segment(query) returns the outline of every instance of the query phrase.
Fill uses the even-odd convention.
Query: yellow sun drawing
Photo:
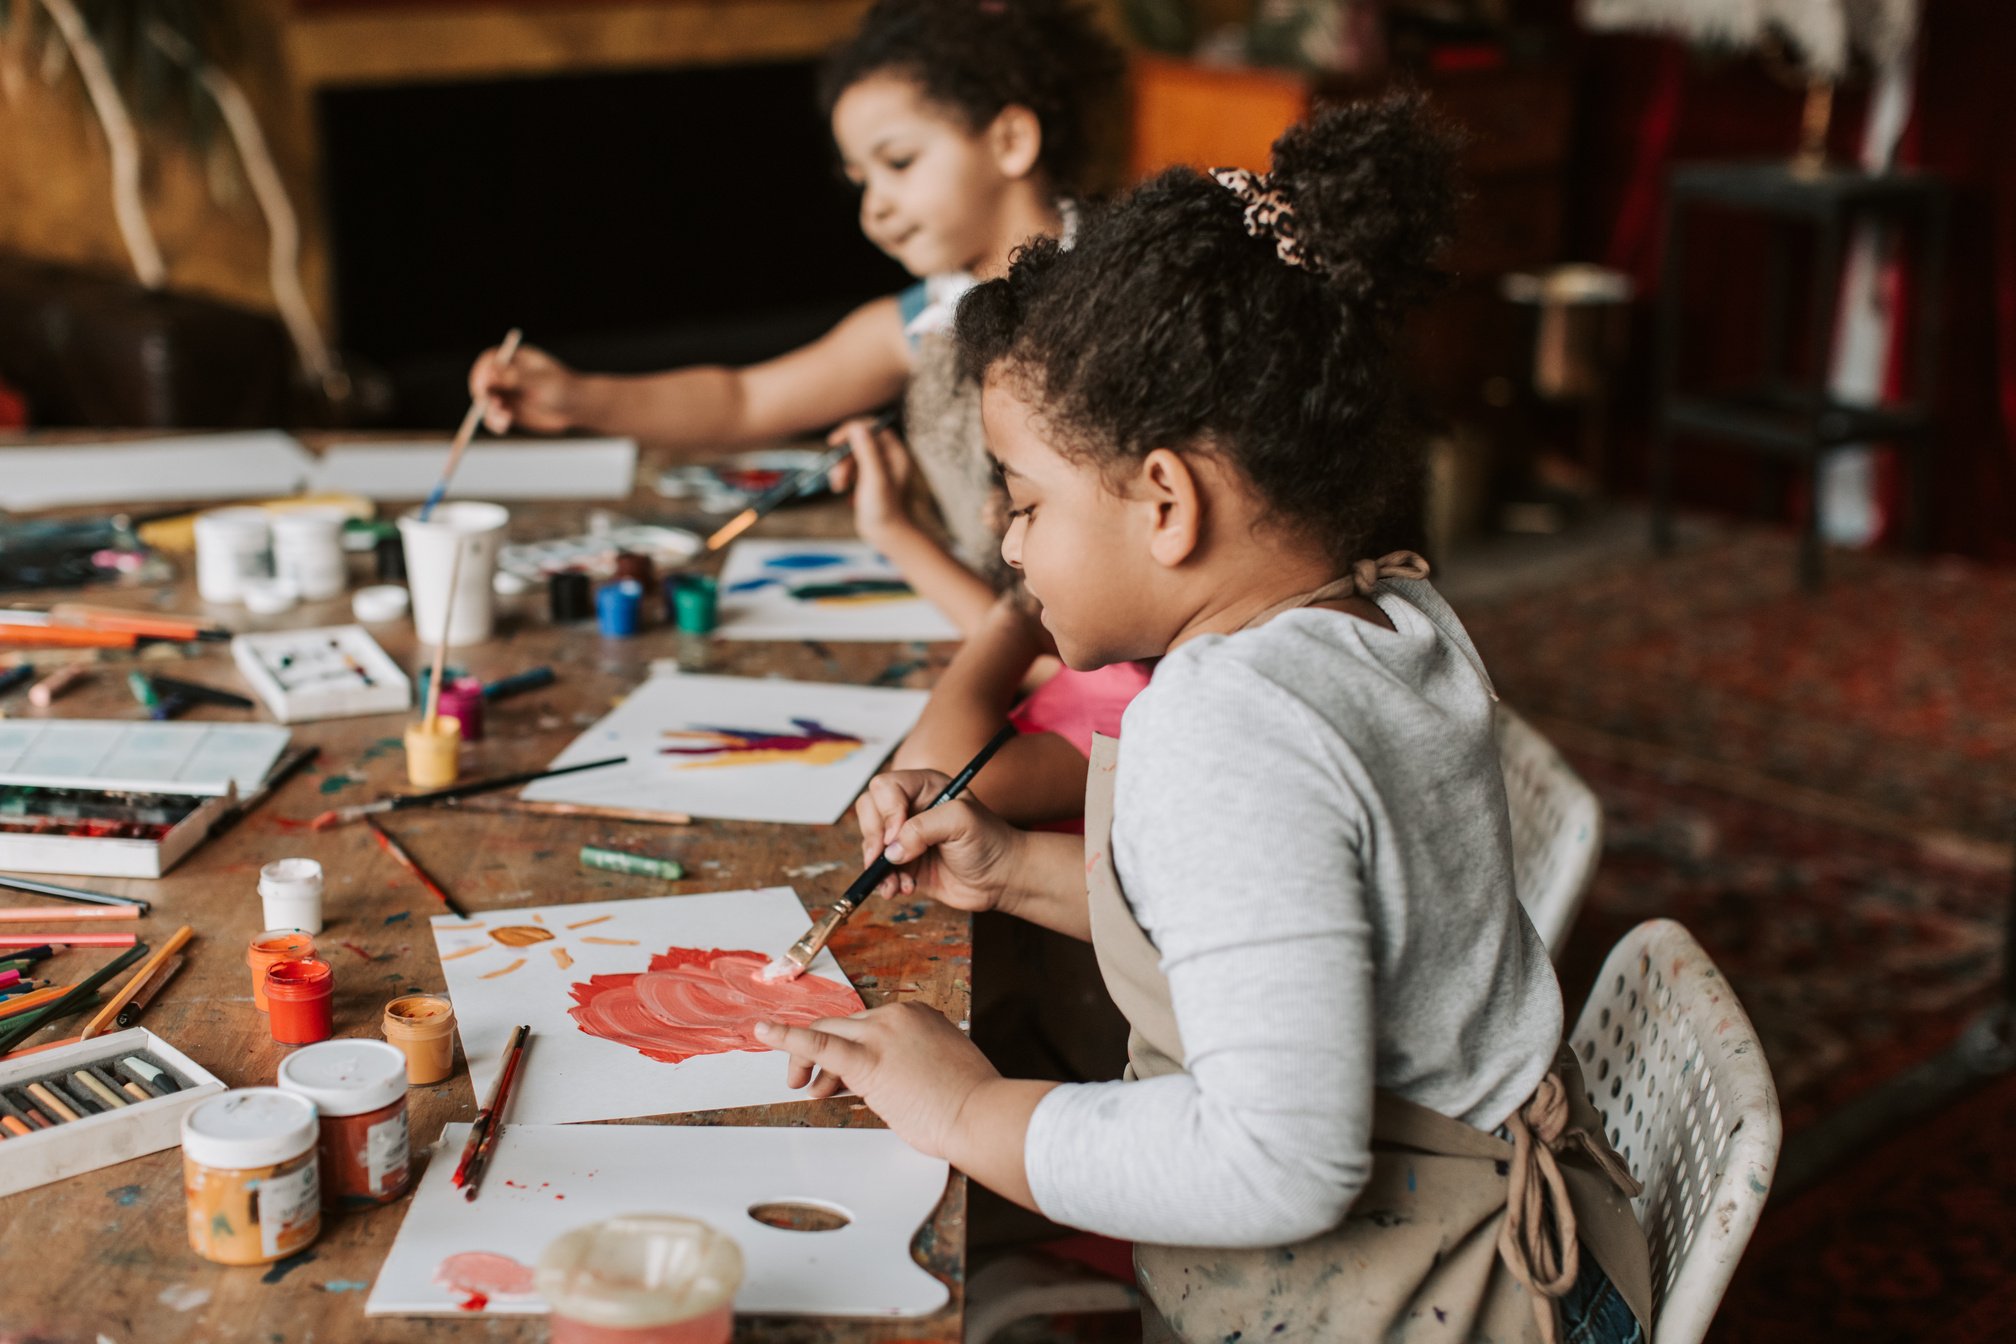
[[[469,946],[441,954],[440,961],[455,960],[487,951],[492,941],[509,949],[529,949],[539,944],[557,941],[558,935],[546,926],[542,915],[534,914],[529,917],[532,923],[505,925],[491,929],[482,921],[469,921],[453,927],[458,931],[465,929],[486,930],[489,941],[479,941]],[[638,940],[583,935],[578,941],[582,943],[615,946],[638,946]],[[498,969],[482,973],[481,978],[491,979],[509,975],[526,964],[527,958],[519,957]],[[557,945],[546,949],[562,971],[574,965],[574,959],[564,946]],[[569,932],[600,924],[612,919],[613,915],[606,914],[564,925]]]

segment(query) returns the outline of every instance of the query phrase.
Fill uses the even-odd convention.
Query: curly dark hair
[[[1320,541],[1340,563],[1360,558],[1386,531],[1419,477],[1419,433],[1399,386],[1394,350],[1398,320],[1445,278],[1433,264],[1452,227],[1457,200],[1453,174],[1454,137],[1430,120],[1417,94],[1321,110],[1275,142],[1269,185],[1287,198],[1307,266],[1281,261],[1273,237],[1248,234],[1241,200],[1212,178],[1186,167],[1167,170],[1115,204],[1086,211],[1073,249],[1041,239],[1020,250],[1007,276],[972,289],[960,304],[956,326],[962,366],[969,376],[1006,375],[1070,456],[1110,468],[1132,463],[1159,446],[1224,454],[1240,468],[1279,521]]]
[[[1040,165],[1060,191],[1077,188],[1090,158],[1087,106],[1115,87],[1123,66],[1119,48],[1101,31],[1089,7],[1075,0],[877,0],[853,37],[827,57],[819,82],[820,109],[828,118],[845,90],[877,73],[894,73],[912,80],[929,100],[959,116],[975,132],[987,126],[1006,107],[1019,104],[1035,113],[1041,128]]]

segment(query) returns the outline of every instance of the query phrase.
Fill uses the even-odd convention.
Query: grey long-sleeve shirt
[[[1563,1027],[1561,996],[1546,951],[1514,897],[1509,829],[1488,691],[1466,634],[1428,583],[1387,580],[1373,594],[1396,630],[1322,608],[1293,611],[1237,635],[1199,637],[1169,655],[1123,717],[1112,852],[1129,904],[1161,955],[1186,1053],[1184,1073],[1146,1080],[1058,1087],[1035,1110],[1024,1147],[1028,1176],[1042,1212],[1061,1223],[1140,1242],[1227,1247],[1288,1245],[1336,1226],[1365,1182],[1374,1085],[1489,1130],[1527,1097],[1550,1067]]]

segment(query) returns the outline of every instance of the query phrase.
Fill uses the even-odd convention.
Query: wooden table
[[[0,1200],[0,1339],[123,1344],[283,1344],[287,1341],[544,1340],[544,1318],[364,1318],[365,1297],[405,1213],[405,1203],[328,1219],[312,1250],[271,1267],[223,1268],[196,1257],[185,1242],[180,1149],[171,1149]],[[79,884],[152,900],[140,937],[155,942],[186,921],[196,930],[187,965],[142,1021],[232,1086],[270,1085],[283,1053],[251,1004],[244,946],[262,926],[255,886],[261,864],[291,854],[319,859],[327,875],[329,924],[317,943],[337,970],[336,1035],[377,1038],[383,1005],[396,994],[444,988],[426,921],[439,907],[356,826],[313,834],[298,824],[327,808],[407,789],[399,737],[408,713],[295,725],[294,744],[318,743],[322,757],[226,836],[200,847],[161,881],[82,880]],[[812,909],[827,904],[859,870],[855,829],[701,821],[686,829],[499,813],[416,810],[393,817],[390,829],[470,910],[792,884]],[[450,662],[489,680],[545,663],[558,673],[553,687],[490,705],[485,740],[464,748],[463,778],[541,766],[648,674],[652,660],[673,657],[675,639],[660,626],[630,641],[601,640],[593,627],[550,626],[542,590],[504,603],[497,639],[450,653]],[[941,907],[870,905],[833,937],[832,949],[869,1005],[913,995],[963,1023],[970,1009],[970,920]],[[932,1318],[899,1322],[743,1317],[736,1338],[772,1341],[957,1341],[962,1326],[966,1182],[955,1172],[938,1210],[917,1236],[912,1254],[952,1290],[949,1306]],[[855,683],[926,685],[949,650],[908,645],[718,642],[709,671]],[[881,1123],[851,1098],[666,1117],[653,1123],[844,1127]],[[135,719],[124,662],[103,663],[100,676],[41,711],[17,694],[5,702],[8,715]],[[473,1119],[477,1103],[459,1055],[449,1081],[409,1091],[415,1152],[433,1142],[446,1122]],[[576,852],[588,843],[680,856],[693,876],[674,885],[580,869]],[[756,536],[848,535],[846,508],[831,501],[793,509],[760,525]],[[350,623],[348,596],[265,619],[233,607],[212,612],[237,630]],[[581,533],[591,505],[512,505],[514,539]],[[180,665],[144,664],[234,688],[241,685],[224,644]],[[141,607],[149,594],[94,590],[13,595],[8,602],[36,606],[65,597]],[[373,633],[409,669],[423,664],[408,621]],[[72,952],[42,964],[63,983],[104,962],[104,952]],[[633,519],[671,517],[678,506],[642,489],[623,510]],[[186,578],[161,600],[164,610],[203,610]],[[245,721],[247,712],[203,706],[186,718]],[[786,870],[835,861],[841,868],[795,879]],[[75,1034],[80,1017],[29,1043]]]

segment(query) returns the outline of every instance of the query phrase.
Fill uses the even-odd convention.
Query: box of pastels
[[[0,1195],[10,1194],[179,1145],[182,1114],[202,1100],[225,1090],[224,1083],[147,1029],[134,1028],[0,1062]]]

